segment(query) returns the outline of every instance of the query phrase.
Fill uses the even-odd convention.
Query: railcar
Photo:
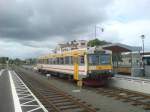
[[[90,48],[77,49],[75,50],[65,51],[61,53],[52,53],[44,56],[40,56],[38,59],[37,67],[39,71],[41,71],[49,73],[57,74],[72,78],[73,80],[80,81],[84,81],[85,85],[88,81],[88,84],[92,80],[96,81],[97,80],[101,85],[104,84],[104,80],[106,80],[110,77],[112,76],[112,55],[111,51],[105,50],[101,49],[103,48],[93,47],[88,47]]]

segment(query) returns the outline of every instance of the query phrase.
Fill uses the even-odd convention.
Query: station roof
[[[124,52],[132,52],[139,51],[143,48],[135,46],[130,46],[125,44],[117,43],[112,43],[114,44],[110,44],[102,46],[102,48],[106,50],[110,50],[115,53]]]

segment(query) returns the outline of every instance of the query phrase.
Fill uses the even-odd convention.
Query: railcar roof
[[[42,56],[39,57],[39,59],[41,59],[45,58],[46,60],[46,58],[55,57],[60,57],[67,56],[78,55],[82,55],[87,52],[87,49],[83,48],[85,49],[78,49],[67,51],[65,51],[61,53],[53,53]]]
[[[45,59],[59,57],[69,56],[80,55],[84,55],[86,53],[91,53],[91,49],[92,51],[95,50],[105,50],[100,47],[99,48],[95,47],[87,47],[89,48],[76,49],[68,51],[66,51],[59,53],[52,53],[45,55],[39,57],[38,59]],[[105,51],[107,51],[106,49]]]

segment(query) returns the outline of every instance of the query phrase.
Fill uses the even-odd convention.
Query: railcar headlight
[[[112,72],[112,70],[109,70],[109,72]]]
[[[92,73],[90,70],[89,73]]]

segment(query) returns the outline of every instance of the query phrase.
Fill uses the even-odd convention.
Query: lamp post
[[[145,69],[144,56],[144,43],[145,35],[141,35],[142,43],[142,49],[143,51],[142,56],[143,68],[143,76],[145,76]]]
[[[144,55],[144,43],[145,35],[141,35],[142,42],[143,48],[143,57]]]

